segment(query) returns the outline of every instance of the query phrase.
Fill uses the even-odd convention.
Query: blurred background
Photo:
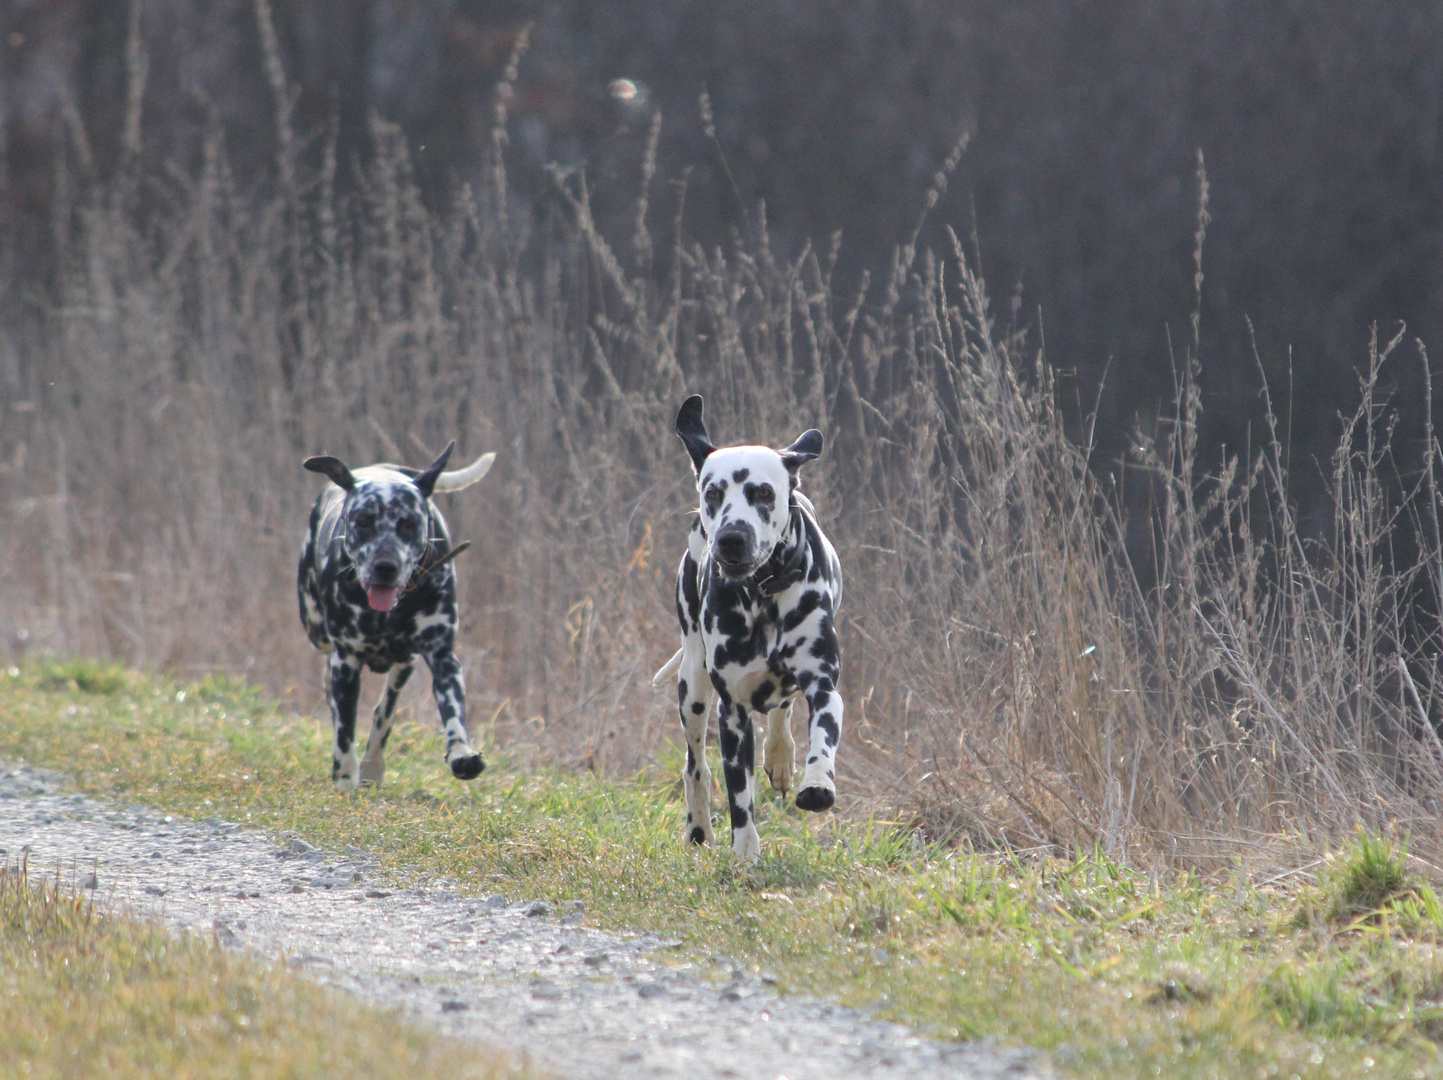
[[[773,246],[789,254],[840,229],[842,273],[880,267],[914,231],[930,181],[961,134],[972,139],[923,239],[948,223],[975,242],[993,292],[1019,305],[1019,318],[1044,333],[1050,362],[1077,375],[1077,397],[1100,411],[1099,431],[1110,452],[1173,391],[1168,339],[1185,333],[1192,306],[1197,153],[1206,155],[1212,221],[1203,262],[1204,442],[1242,446],[1256,417],[1260,361],[1291,420],[1294,453],[1327,458],[1373,323],[1434,340],[1443,317],[1443,165],[1439,156],[1443,66],[1443,8],[1426,3],[1121,0],[674,0],[551,0],[276,0],[272,10],[298,130],[315,154],[333,124],[343,183],[368,151],[370,115],[398,124],[411,142],[420,187],[434,200],[483,169],[501,72],[523,27],[532,27],[508,121],[512,195],[527,206],[555,197],[547,169],[585,169],[601,196],[595,216],[627,215],[653,110],[663,114],[654,204],[666,221],[686,176],[685,231],[707,245],[756,226],[762,200]],[[105,171],[122,153],[128,4],[107,0],[9,0],[0,11],[6,213],[43,232],[70,110],[85,119],[94,169]],[[251,0],[147,0],[140,16],[147,67],[143,153],[154,165],[196,162],[208,123],[223,125],[229,163],[243,183],[256,183],[274,156],[274,110]],[[1396,369],[1404,423],[1418,427],[1416,364]],[[697,99],[709,92],[717,145],[709,146]],[[1309,502],[1318,495],[1315,470],[1297,470]]]

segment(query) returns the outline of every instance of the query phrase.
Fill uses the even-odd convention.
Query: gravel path
[[[455,1035],[499,1045],[567,1079],[747,1077],[761,1080],[928,1079],[1019,1080],[1044,1075],[1027,1051],[935,1041],[848,1009],[804,997],[773,994],[767,977],[736,968],[717,985],[668,953],[675,944],[649,935],[620,935],[584,928],[580,902],[558,906],[497,895],[481,900],[461,898],[445,888],[393,890],[374,886],[365,852],[351,847],[344,856],[216,819],[193,823],[142,807],[118,807],[74,794],[66,777],[30,767],[0,764],[0,864],[15,865],[26,852],[33,873],[63,869],[122,909],[216,935],[224,945],[285,958],[311,978]]]

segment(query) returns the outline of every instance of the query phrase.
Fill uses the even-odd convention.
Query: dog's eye
[[[354,526],[361,531],[369,531],[375,528],[377,521],[376,515],[372,512],[363,512],[356,515],[354,519]]]
[[[767,506],[774,504],[776,495],[770,485],[754,485],[750,484],[743,490],[749,504]]]
[[[716,486],[710,486],[705,493],[705,502],[709,512],[714,512],[720,504],[722,500],[723,494],[720,488]]]
[[[410,541],[416,539],[419,535],[419,522],[415,519],[404,519],[398,523],[396,529],[397,533],[402,539]]]

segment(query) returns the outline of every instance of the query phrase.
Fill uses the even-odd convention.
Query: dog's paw
[[[835,800],[835,789],[815,785],[802,788],[797,794],[795,804],[800,810],[815,812],[825,811],[833,807]]]
[[[714,836],[710,827],[689,824],[684,831],[682,838],[683,846],[709,846],[713,844]]]
[[[733,829],[732,854],[738,859],[753,864],[759,861],[761,852],[760,840],[759,835],[754,825],[750,824],[742,829]]]
[[[790,762],[779,759],[774,762],[770,755],[765,764],[765,771],[772,788],[784,799],[790,790],[794,769]]]
[[[353,749],[343,753],[333,753],[331,777],[336,790],[341,793],[349,793],[357,788],[360,777],[360,761]]]
[[[373,786],[379,788],[382,784],[385,770],[384,759],[378,759],[373,761],[362,757],[359,770],[360,783],[365,786]]]
[[[683,846],[711,846],[714,842],[714,833],[709,812],[703,809],[695,809],[688,807],[685,825],[681,838]]]
[[[480,775],[485,768],[485,764],[480,754],[473,753],[468,755],[458,756],[450,761],[450,766],[454,777],[463,781],[473,779]]]

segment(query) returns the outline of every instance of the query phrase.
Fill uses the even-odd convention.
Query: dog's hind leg
[[[333,726],[333,769],[332,778],[338,790],[345,792],[355,789],[358,782],[358,760],[355,748],[355,727],[361,675],[361,665],[358,659],[344,657],[337,651],[333,651],[329,660],[329,695]]]
[[[723,771],[727,789],[732,831],[732,850],[736,856],[754,862],[760,857],[760,841],[756,825],[753,774],[755,747],[754,730],[746,704],[732,703],[722,697],[718,709],[719,739],[721,746]]]
[[[764,769],[774,790],[784,799],[791,788],[795,764],[795,743],[791,730],[791,703],[768,713],[767,730],[764,745]]]
[[[374,710],[373,721],[365,752],[360,761],[359,779],[362,784],[370,784],[381,787],[385,770],[384,750],[393,726],[395,709],[398,697],[414,670],[414,663],[394,666],[387,674],[385,689]]]
[[[715,839],[710,815],[711,772],[706,760],[707,717],[713,693],[705,667],[700,638],[692,643],[692,652],[684,656],[679,664],[678,691],[678,709],[687,744],[687,759],[684,767],[683,780],[687,811],[683,843],[710,845]]]
[[[462,780],[474,779],[486,768],[483,758],[472,746],[466,726],[464,681],[460,664],[452,651],[428,655],[426,659],[431,671],[433,696],[439,712],[445,740],[445,757],[455,778]]]

